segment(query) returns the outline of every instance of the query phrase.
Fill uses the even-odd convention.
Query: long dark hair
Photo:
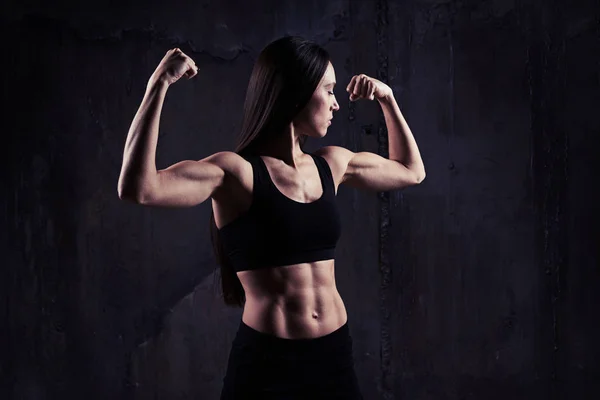
[[[263,49],[255,64],[249,82],[244,103],[242,125],[234,151],[242,156],[258,155],[259,146],[282,133],[309,101],[323,76],[330,60],[328,52],[316,43],[297,36],[286,36],[272,42]],[[211,211],[210,222],[210,235],[217,263],[220,265],[223,299],[226,305],[243,307],[245,300],[244,290],[222,245],[214,218],[214,212]],[[302,135],[299,140],[302,149],[306,140],[306,136]]]

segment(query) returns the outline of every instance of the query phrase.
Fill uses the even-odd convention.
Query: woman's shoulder
[[[213,154],[207,157],[202,160],[210,163],[216,165],[225,171],[226,173],[235,174],[246,168],[248,164],[248,160],[239,154],[231,151],[222,151]]]
[[[355,154],[354,152],[348,149],[341,146],[330,146],[325,146],[320,148],[313,153],[324,158],[331,165],[337,165],[345,167]]]
[[[335,146],[324,146],[315,151],[314,154],[323,157],[328,164],[337,183],[340,181],[346,171],[349,162],[355,153],[352,151],[341,146]]]
[[[225,179],[225,185],[237,182],[242,183],[243,186],[247,186],[252,180],[252,167],[247,156],[245,157],[233,151],[222,151],[213,154],[203,160],[217,166],[224,172],[226,177],[235,178],[233,179]]]
[[[242,198],[247,192],[251,191],[253,178],[252,167],[247,158],[233,151],[222,151],[213,154],[203,160],[217,166],[223,170],[225,174],[225,178],[222,187],[212,197],[219,203],[226,203],[232,198]]]

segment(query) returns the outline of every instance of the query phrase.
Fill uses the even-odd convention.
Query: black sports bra
[[[256,155],[243,157],[252,164],[254,182],[251,207],[243,214],[218,230],[224,249],[232,264],[235,271],[274,267],[322,260],[333,259],[336,245],[341,233],[341,220],[335,197],[335,186],[330,168],[326,160],[320,156],[310,154],[317,166],[324,194],[318,200],[308,203],[301,203],[289,198],[279,191],[271,179],[266,166],[260,156]]]

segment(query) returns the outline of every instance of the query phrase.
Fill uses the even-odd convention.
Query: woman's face
[[[339,110],[339,106],[333,93],[334,87],[336,82],[334,69],[330,62],[320,82],[306,106],[301,111],[294,120],[294,127],[301,133],[311,137],[324,137],[325,135],[333,117],[333,111]]]

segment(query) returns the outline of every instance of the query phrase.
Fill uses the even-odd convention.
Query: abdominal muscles
[[[297,264],[288,266],[239,272],[238,275],[246,293],[246,301],[242,318],[243,322],[258,331],[289,339],[312,338],[323,336],[336,330],[346,322],[347,316],[344,304],[337,290],[335,283],[333,259],[309,263]]]

